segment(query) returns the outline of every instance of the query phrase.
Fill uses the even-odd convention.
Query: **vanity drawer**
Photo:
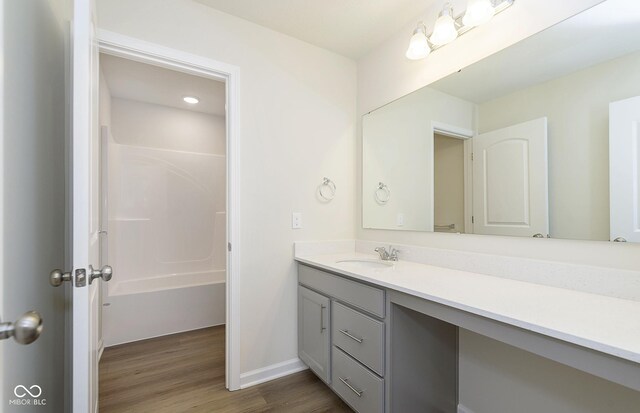
[[[361,365],[356,361],[336,347],[334,346],[332,352],[332,367],[333,375],[332,388],[339,395],[357,412],[364,413],[382,413],[384,410],[384,381]]]
[[[337,299],[345,302],[379,317],[383,318],[385,314],[385,307],[384,290],[357,282],[310,267],[300,264],[298,267],[298,278],[300,283],[315,290],[326,294]]]
[[[384,375],[384,323],[378,321],[359,312],[349,308],[337,302],[333,302],[332,315],[333,313],[332,326],[332,330],[333,344],[337,346],[344,351],[380,375]]]

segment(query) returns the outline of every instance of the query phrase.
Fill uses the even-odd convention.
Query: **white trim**
[[[5,178],[4,159],[4,150],[6,139],[5,133],[4,108],[4,93],[6,78],[5,74],[4,51],[3,52],[3,58],[0,62],[0,217],[3,217],[0,221],[0,245],[5,246],[4,225],[4,183]],[[4,45],[4,15],[5,3],[0,6],[0,44]],[[4,371],[0,376],[0,400],[7,400],[4,396]],[[0,276],[0,291],[5,291],[5,278],[8,274],[4,270]],[[2,316],[6,316],[4,313],[4,294],[0,294],[0,320],[2,320]],[[0,248],[0,268],[4,269],[4,248]],[[0,365],[4,366],[4,351],[0,351]]]
[[[241,374],[240,379],[240,388],[243,389],[295,373],[308,369],[308,368],[299,358],[295,358],[283,362],[274,364],[266,367],[254,370]]]
[[[98,35],[100,52],[204,77],[225,81],[227,94],[227,240],[233,247],[233,251],[227,253],[226,308],[226,386],[229,390],[237,390],[241,388],[240,365],[240,256],[241,249],[240,236],[240,149],[239,82],[240,71],[238,67],[200,56],[104,30],[99,30]]]
[[[457,413],[474,413],[474,412],[465,406],[461,404],[458,404],[457,409]]]
[[[474,131],[472,130],[436,121],[432,121],[431,124],[434,132],[446,136],[461,139],[471,139],[474,135]]]

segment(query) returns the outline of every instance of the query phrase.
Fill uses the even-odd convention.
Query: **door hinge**
[[[472,151],[471,155],[471,159],[473,162],[474,158],[474,154]]]
[[[232,245],[229,241],[228,243],[228,251],[231,252],[232,250]]]
[[[476,223],[474,221],[474,216],[472,216],[471,220],[472,224]]]

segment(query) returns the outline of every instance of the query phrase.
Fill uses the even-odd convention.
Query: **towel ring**
[[[335,196],[336,190],[336,186],[334,182],[325,176],[319,188],[319,194],[324,200],[329,201],[333,200]]]
[[[378,187],[374,192],[375,199],[378,204],[383,205],[387,203],[390,199],[390,195],[391,195],[390,191],[387,185],[382,182],[379,182]]]

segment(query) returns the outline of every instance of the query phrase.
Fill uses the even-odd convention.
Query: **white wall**
[[[495,18],[490,25],[478,28],[419,62],[408,61],[404,55],[413,25],[386,42],[358,62],[358,112],[360,116],[378,107],[426,85],[591,6],[597,4],[600,0],[575,0],[559,2],[548,0],[518,0],[512,8]],[[554,377],[557,383],[570,383],[575,377],[574,370],[515,349],[510,357],[503,357],[504,346],[491,342],[481,343],[461,333],[460,398],[462,403],[476,413],[497,413],[518,411],[581,412],[584,404],[573,399],[580,397],[599,408],[604,400],[614,400],[602,411],[626,413],[628,405],[637,406],[638,393],[633,394],[618,386],[587,376],[580,376],[581,387],[568,392],[557,391],[552,397],[537,387],[544,384],[545,378]],[[363,230],[357,221],[357,238],[388,243],[392,242],[489,253],[635,270],[640,270],[640,245],[617,245],[607,242],[522,239],[518,238],[374,230]],[[528,360],[528,366],[535,366],[537,379],[527,382],[529,370],[519,370],[516,381],[510,376],[498,376],[492,372],[511,370],[511,361],[515,359]],[[426,22],[434,21],[437,10],[433,9],[415,19],[425,18]],[[466,2],[461,0],[451,2],[460,10]],[[545,406],[543,410],[536,409],[538,404]],[[474,358],[473,367],[467,363]],[[362,156],[358,153],[358,166]]]
[[[240,67],[241,177],[241,306],[241,369],[243,373],[297,358],[296,295],[296,272],[293,260],[293,241],[300,240],[353,238],[354,234],[355,210],[355,176],[356,66],[353,61],[292,38],[217,11],[190,0],[98,0],[98,20],[101,28],[228,63]],[[324,176],[331,178],[337,185],[336,197],[331,203],[322,203],[316,199],[315,191]],[[302,212],[304,228],[296,231],[290,228],[291,211]]]
[[[222,155],[226,154],[226,122],[224,117],[159,105],[118,98],[114,98],[112,105],[113,130],[112,134],[116,142],[120,144],[170,150]]]

